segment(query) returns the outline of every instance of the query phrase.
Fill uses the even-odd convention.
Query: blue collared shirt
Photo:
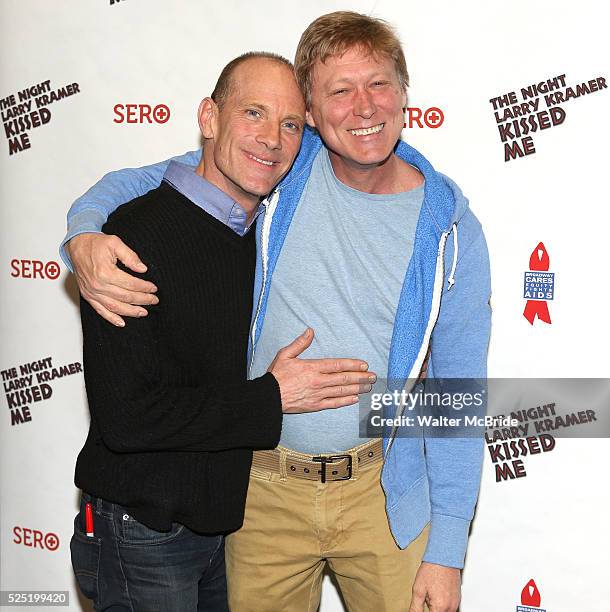
[[[228,195],[204,178],[198,175],[193,167],[173,161],[171,160],[162,179],[199,207],[241,236],[245,235],[258,216],[264,209],[264,204],[259,205],[249,224],[246,211]]]

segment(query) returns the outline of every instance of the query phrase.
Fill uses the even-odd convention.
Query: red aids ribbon
[[[546,301],[528,300],[523,313],[524,316],[532,326],[537,315],[541,321],[551,324],[551,320],[547,302]],[[543,243],[541,241],[533,251],[530,257],[530,271],[548,271],[550,264],[549,256]]]
[[[521,604],[529,606],[539,607],[541,603],[541,596],[539,591],[533,579],[530,579],[523,589],[521,595]]]

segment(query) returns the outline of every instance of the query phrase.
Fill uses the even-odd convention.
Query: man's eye
[[[284,127],[288,128],[289,130],[297,132],[300,131],[300,126],[297,124],[293,122],[286,122],[285,124],[284,122]]]
[[[348,90],[344,88],[342,89],[338,89],[331,92],[331,95],[335,96],[336,95],[340,95],[346,93]]]
[[[246,113],[248,116],[257,118],[261,117],[261,113],[257,110],[253,109],[248,109],[247,108]]]
[[[375,81],[373,84],[373,85],[378,87],[381,86],[387,85],[388,82],[386,81]]]

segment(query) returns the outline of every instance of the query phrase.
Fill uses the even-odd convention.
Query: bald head
[[[274,53],[261,51],[248,52],[241,55],[230,61],[223,69],[219,77],[211,96],[212,100],[220,107],[224,105],[234,86],[236,70],[245,63],[255,60],[264,60],[280,66],[284,66],[291,71],[294,71],[293,64],[287,59],[280,55]]]

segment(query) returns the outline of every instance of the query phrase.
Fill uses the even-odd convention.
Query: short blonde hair
[[[404,53],[399,39],[393,28],[384,20],[350,11],[337,11],[319,17],[310,24],[302,35],[297,48],[295,59],[295,72],[297,81],[302,92],[308,109],[311,105],[311,92],[314,66],[317,60],[324,63],[329,57],[342,54],[353,47],[360,48],[374,56],[385,56],[391,58],[394,62],[399,81],[404,91],[408,87],[409,79]]]

